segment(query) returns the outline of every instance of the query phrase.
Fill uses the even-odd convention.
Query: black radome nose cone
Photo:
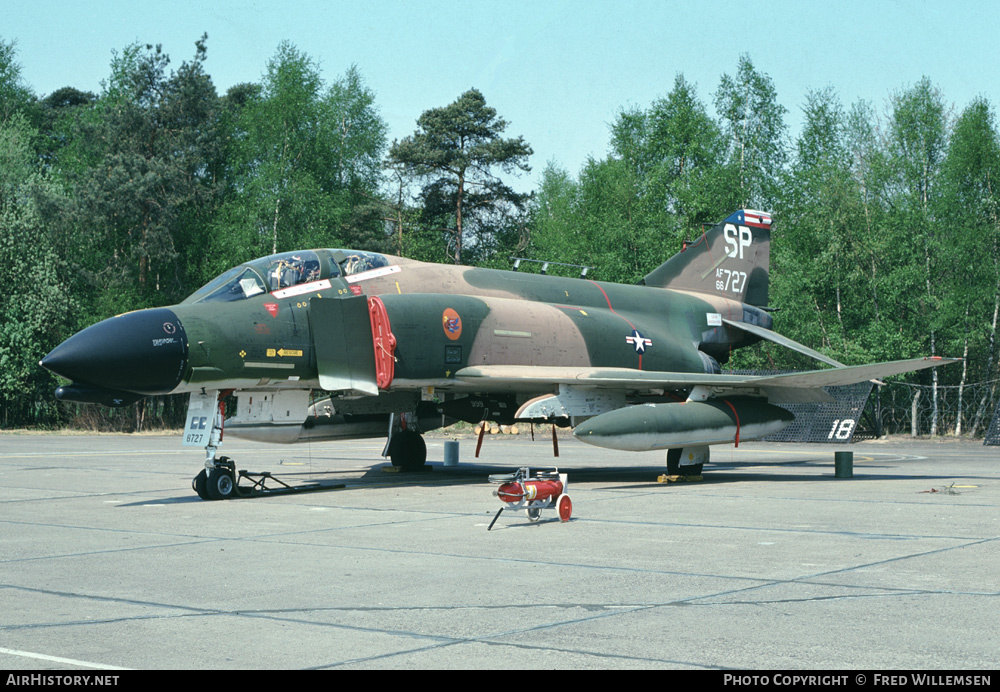
[[[83,330],[59,345],[39,362],[42,366],[77,383],[86,383],[107,389],[147,395],[169,393],[180,383],[187,361],[187,339],[181,322],[170,309],[158,308],[127,313],[105,320]]]

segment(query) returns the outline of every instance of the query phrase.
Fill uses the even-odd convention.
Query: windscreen
[[[207,302],[225,302],[241,300],[265,293],[317,280],[322,274],[320,260],[314,251],[298,251],[269,256],[229,270],[214,279],[190,296],[184,303]]]

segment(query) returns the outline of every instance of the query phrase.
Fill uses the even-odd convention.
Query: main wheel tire
[[[206,491],[209,500],[219,500],[228,499],[236,496],[236,483],[234,475],[229,469],[221,468],[214,468],[207,474]]]
[[[404,430],[393,434],[389,446],[389,456],[393,466],[406,470],[414,470],[422,468],[426,461],[427,454],[426,445],[422,436],[413,430]]]
[[[682,466],[680,463],[682,451],[681,447],[667,450],[667,467],[668,475],[678,475],[687,476],[702,475],[703,468],[703,464],[699,464]]]

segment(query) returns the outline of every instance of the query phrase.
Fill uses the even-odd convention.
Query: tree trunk
[[[817,312],[819,325],[823,334],[823,341],[825,346],[829,348],[831,345],[830,339],[822,319],[822,311],[814,297],[814,304],[816,308]]]
[[[457,195],[456,214],[456,245],[454,257],[455,264],[462,264],[463,231],[462,226],[462,207],[464,191],[464,171],[459,174]]]
[[[280,196],[276,202],[272,231],[272,254],[277,254],[277,227],[279,215],[280,201]]]
[[[996,383],[993,377],[993,364],[995,352],[995,346],[998,317],[1000,313],[1000,287],[998,287],[995,297],[993,318],[989,338],[989,344],[987,362],[984,375],[987,380],[991,382],[989,390],[984,392],[976,412],[972,428],[973,435],[978,430],[985,415],[988,403],[992,403],[995,395]]]
[[[962,432],[963,400],[964,389],[967,376],[967,369],[969,345],[969,308],[967,304],[965,315],[965,326],[963,357],[963,367],[958,392],[957,414],[956,418],[955,431],[955,436],[961,436]]]
[[[932,377],[932,405],[930,435],[932,437],[937,436],[939,411],[938,410],[938,384],[939,380],[938,375],[937,368],[933,368],[931,373]],[[930,254],[929,240],[925,236],[925,276],[928,308],[933,310],[932,300]],[[936,356],[936,333],[933,327],[930,331],[930,355],[932,358]]]

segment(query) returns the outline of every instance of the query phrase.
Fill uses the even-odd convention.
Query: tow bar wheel
[[[570,520],[572,513],[572,503],[570,497],[565,494],[561,494],[558,498],[556,503],[558,515],[562,522],[567,522]]]

